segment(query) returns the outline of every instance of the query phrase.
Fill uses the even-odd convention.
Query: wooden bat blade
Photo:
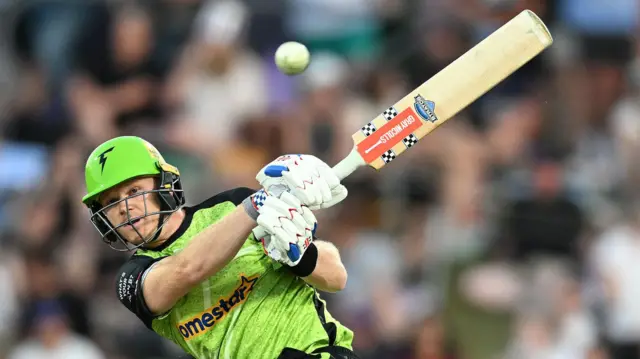
[[[347,157],[332,168],[340,178],[345,178],[360,166],[367,165],[379,170],[436,128],[444,123],[539,54],[553,43],[553,38],[542,20],[530,10],[524,10],[431,78],[408,94],[353,134],[354,147]]]

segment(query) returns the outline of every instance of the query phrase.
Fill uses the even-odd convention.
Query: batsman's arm
[[[248,215],[243,207],[239,206],[235,210],[218,222],[211,225],[192,239],[189,243],[180,253],[165,258],[157,263],[148,271],[142,284],[143,296],[150,312],[156,315],[164,313],[171,309],[177,301],[205,279],[215,274],[232,260],[242,246],[256,222]]]
[[[202,203],[202,208],[222,202],[231,202],[237,205],[236,209],[192,238],[186,246],[179,253],[154,259],[144,255],[133,255],[121,268],[116,282],[116,289],[120,301],[150,328],[153,320],[159,316],[165,314],[188,292],[207,278],[213,275],[231,261],[245,242],[252,228],[256,226],[257,210],[254,201],[254,190],[247,188],[237,188],[219,194]]]
[[[316,258],[315,267],[309,276],[300,276],[304,281],[319,290],[327,292],[338,292],[345,288],[347,281],[347,272],[342,262],[338,249],[330,242],[320,240],[316,240],[305,254],[301,262],[298,266],[308,264],[304,263]]]

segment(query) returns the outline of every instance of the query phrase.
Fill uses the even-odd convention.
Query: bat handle
[[[366,164],[364,160],[358,152],[355,146],[348,155],[342,160],[333,167],[334,173],[342,180],[348,176],[352,173],[358,168]]]

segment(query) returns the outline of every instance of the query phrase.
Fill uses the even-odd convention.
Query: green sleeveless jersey
[[[284,348],[291,348],[310,353],[318,348],[335,345],[351,349],[353,333],[333,318],[326,309],[325,303],[315,289],[290,272],[288,267],[280,265],[266,256],[260,243],[250,235],[233,260],[220,271],[194,288],[186,295],[168,312],[160,316],[153,316],[146,306],[141,289],[146,271],[163,258],[176,254],[186,247],[197,234],[229,213],[254,191],[247,188],[237,188],[219,194],[196,206],[186,208],[186,218],[176,233],[160,247],[153,250],[139,249],[122,267],[118,276],[116,288],[120,301],[152,330],[175,343],[196,358],[244,359],[277,359]]]

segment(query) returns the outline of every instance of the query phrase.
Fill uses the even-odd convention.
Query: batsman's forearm
[[[256,222],[246,213],[242,206],[239,206],[231,213],[223,218],[218,222],[210,226],[193,238],[190,242],[177,256],[183,264],[187,278],[185,278],[188,282],[195,285],[215,274],[231,261],[245,242],[252,229],[256,226]]]
[[[345,288],[347,280],[347,272],[341,260],[338,249],[332,243],[317,240],[314,243],[318,251],[318,257],[316,266],[311,275],[301,278],[307,283],[319,290],[327,292],[337,292]]]

